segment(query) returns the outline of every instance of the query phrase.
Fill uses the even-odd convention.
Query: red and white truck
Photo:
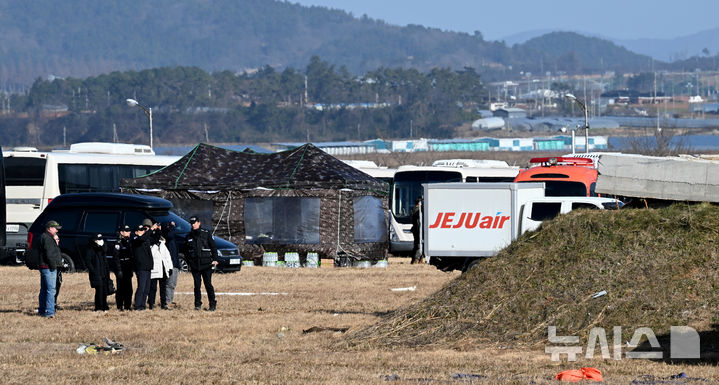
[[[452,270],[459,269],[466,271],[483,258],[493,256],[516,239],[522,233],[537,229],[543,221],[578,208],[602,209],[609,208],[619,208],[624,205],[619,201],[609,198],[573,196],[561,197],[545,197],[545,183],[437,183],[424,185],[424,203],[422,213],[422,241],[425,260],[443,270]]]

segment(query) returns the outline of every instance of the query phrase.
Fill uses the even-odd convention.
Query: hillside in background
[[[606,71],[606,70],[651,68],[653,59],[647,56],[636,54],[607,40],[591,37],[586,37],[573,32],[553,32],[531,39],[522,44],[514,45],[514,51],[528,60],[535,60],[540,59],[544,64],[544,70],[551,71],[565,71],[570,73]]]
[[[156,68],[166,66],[196,66],[208,71],[227,70],[241,72],[269,65],[275,68],[300,68],[313,56],[319,56],[333,65],[344,66],[352,73],[361,73],[381,67],[415,68],[422,71],[438,67],[457,69],[473,67],[487,79],[520,71],[535,72],[563,67],[579,71],[596,68],[624,71],[638,71],[649,68],[646,59],[596,39],[566,34],[552,34],[527,42],[516,48],[507,47],[504,43],[485,41],[480,32],[473,35],[438,30],[415,25],[400,27],[366,17],[356,18],[346,12],[319,7],[304,7],[293,3],[270,0],[159,0],[152,2],[131,3],[116,1],[95,2],[88,0],[70,2],[3,0],[0,7],[0,89],[29,86],[38,76],[85,77],[119,70]],[[571,59],[568,65],[563,65],[564,59]]]

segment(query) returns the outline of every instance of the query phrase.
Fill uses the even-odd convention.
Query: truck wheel
[[[61,261],[62,271],[64,272],[71,273],[75,273],[76,269],[73,261],[67,254],[63,253],[61,253]]]
[[[179,270],[182,272],[189,272],[190,270],[189,266],[184,258],[184,257],[181,256],[180,259],[180,263]]]
[[[468,258],[465,262],[464,266],[461,273],[465,273],[476,268],[482,259],[483,258]]]

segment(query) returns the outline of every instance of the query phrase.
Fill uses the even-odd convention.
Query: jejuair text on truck
[[[460,228],[462,227],[470,229],[474,228],[487,229],[500,229],[504,227],[505,222],[509,220],[511,216],[501,216],[502,212],[497,212],[495,216],[488,215],[483,217],[480,212],[475,213],[467,212],[463,212],[459,213],[459,218],[455,221],[455,217],[458,213],[454,212],[439,212],[433,224],[428,227],[431,228]]]

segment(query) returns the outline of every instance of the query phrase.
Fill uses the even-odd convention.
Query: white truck
[[[537,229],[542,222],[578,208],[602,209],[611,208],[622,208],[623,202],[609,198],[572,196],[562,197],[545,197],[544,183],[438,183],[424,185],[424,203],[422,213],[422,241],[425,260],[440,269],[446,271],[458,269],[465,271],[475,266],[482,258],[493,256],[516,239],[521,233]]]

